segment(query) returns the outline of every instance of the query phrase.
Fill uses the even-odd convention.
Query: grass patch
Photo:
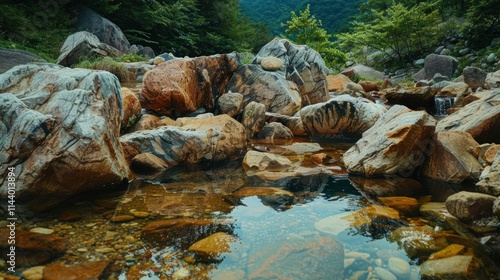
[[[93,58],[82,61],[72,66],[74,68],[81,68],[97,70],[101,70],[109,72],[117,76],[120,82],[128,82],[131,80],[130,73],[123,64],[117,61],[110,57],[101,57],[99,58]]]
[[[120,57],[114,59],[117,61],[122,62],[146,62],[150,59],[140,55],[133,53],[131,54],[126,54]]]

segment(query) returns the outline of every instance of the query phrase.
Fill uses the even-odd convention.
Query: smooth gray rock
[[[91,56],[95,55],[99,55],[103,56],[107,54],[106,52],[102,52],[99,47],[100,43],[99,39],[94,35],[90,33],[85,31],[81,31],[73,34],[68,37],[61,48],[61,53],[58,58],[57,63],[64,66],[71,66],[79,62],[82,58]]]
[[[363,98],[357,98],[347,95],[341,95],[333,98],[326,102],[316,104],[304,107],[300,112],[300,116],[303,126],[309,137],[318,138],[360,138],[363,132],[367,130],[386,112],[385,108]]]
[[[107,19],[99,15],[90,9],[86,7],[80,7],[77,12],[78,16],[76,26],[78,31],[86,31],[91,33],[95,35],[100,41],[117,49],[123,53],[129,53],[130,44],[125,35],[118,26]]]
[[[386,78],[383,72],[378,71],[371,67],[361,64],[357,64],[355,65],[347,68],[342,71],[342,75],[343,74],[352,79],[353,78],[357,75],[359,77],[370,80],[375,80],[382,81]]]
[[[369,129],[363,133],[363,137],[352,147],[345,153],[343,159],[348,172],[367,176],[396,175],[403,177],[409,177],[415,172],[416,168],[422,164],[426,154],[428,154],[428,147],[432,140],[436,123],[435,119],[424,111],[413,111],[401,105],[395,105],[386,113]]]
[[[0,74],[10,69],[15,66],[29,63],[34,62],[45,62],[45,60],[39,56],[25,51],[20,50],[0,48]]]
[[[439,73],[444,76],[452,77],[458,65],[457,60],[453,57],[445,55],[431,54],[425,58],[424,68],[425,70],[425,75],[424,79],[432,79],[435,74]]]
[[[28,64],[13,68],[0,76],[0,129],[2,133],[0,140],[0,193],[4,198],[7,194],[6,173],[8,167],[14,167],[16,176],[16,198],[25,203],[27,210],[42,211],[60,202],[69,196],[92,189],[119,184],[128,179],[129,169],[118,141],[121,117],[123,113],[123,107],[120,86],[117,78],[108,72],[66,68],[53,64]]]
[[[464,82],[471,88],[475,89],[479,87],[484,87],[486,83],[486,81],[487,73],[483,70],[479,68],[475,67],[472,67],[468,66],[470,67],[465,67],[462,72],[462,74],[464,77]]]

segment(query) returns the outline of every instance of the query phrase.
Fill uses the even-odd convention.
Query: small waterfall
[[[447,110],[453,106],[455,101],[455,98],[453,97],[435,97],[435,111],[434,115],[437,116],[444,116],[448,115]]]

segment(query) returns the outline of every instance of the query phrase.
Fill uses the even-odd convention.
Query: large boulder
[[[0,74],[6,71],[15,66],[29,63],[34,62],[45,62],[45,60],[39,56],[25,51],[12,49],[8,49],[0,48]]]
[[[458,65],[457,61],[454,57],[443,55],[434,54],[430,54],[425,58],[424,67],[425,74],[423,79],[429,80],[433,78],[436,74],[440,74],[447,77],[452,77]]]
[[[385,90],[385,96],[388,101],[392,104],[396,104],[403,105],[411,109],[418,109],[425,108],[430,113],[434,108],[434,95],[432,92],[430,87],[396,87],[394,88],[390,88]]]
[[[117,77],[107,72],[82,69],[69,69],[53,64],[30,64],[16,67],[0,76],[0,131],[2,136],[0,140],[0,184],[0,193],[2,197],[8,197],[7,180],[8,167],[14,167],[16,178],[16,201],[24,202],[33,210],[40,211],[48,208],[68,196],[91,189],[118,184],[128,179],[129,173],[118,138],[123,107],[120,86]]]
[[[385,113],[386,109],[380,105],[374,103],[362,98],[357,98],[346,95],[341,95],[333,98],[326,102],[316,104],[304,107],[300,112],[300,116],[303,126],[309,137],[316,138],[360,138],[363,132],[367,130]]]
[[[485,71],[479,68],[475,67],[468,66],[463,69],[462,74],[464,78],[464,82],[471,88],[473,89],[477,89],[479,87],[485,87],[487,74]]]
[[[57,63],[65,66],[70,66],[75,64],[79,62],[81,58],[86,57],[97,55],[106,55],[106,53],[103,53],[99,48],[100,41],[97,36],[85,31],[81,31],[73,34],[68,37],[63,44],[61,48],[60,54],[58,58]]]
[[[375,80],[382,81],[386,78],[385,77],[384,73],[381,72],[376,70],[371,67],[361,64],[358,64],[351,66],[343,70],[342,73],[343,74],[352,79],[356,77],[371,80]]]
[[[270,72],[262,69],[259,65],[253,64],[241,65],[234,74],[230,81],[228,88],[233,92],[240,92],[243,96],[243,104],[246,106],[253,101],[259,103],[264,104],[267,112],[279,113],[285,115],[292,115],[299,111],[301,107],[301,99],[299,90],[296,84],[286,79],[283,75],[278,72]]]
[[[95,35],[100,41],[117,49],[123,53],[129,53],[130,44],[126,37],[119,27],[115,24],[107,19],[99,15],[90,9],[86,7],[80,7],[77,12],[78,16],[76,24],[77,31],[86,31],[91,33]]]
[[[283,61],[283,70],[277,72],[286,77],[288,80],[292,81],[298,86],[302,101],[301,105],[304,106],[321,102],[326,102],[329,98],[326,77],[329,71],[319,53],[305,45],[297,45],[292,43],[285,39],[275,38],[263,47],[256,56],[252,63],[259,64],[265,57],[275,57]]]
[[[500,90],[498,90],[483,92],[482,98],[466,105],[457,112],[439,121],[436,127],[436,132],[458,130],[468,132],[479,143],[493,143],[498,142],[498,133],[500,130]]]
[[[403,106],[395,105],[386,113],[369,129],[363,133],[363,137],[352,147],[344,154],[344,162],[348,172],[358,174],[369,176],[390,175],[398,175],[403,177],[407,177],[414,173],[415,169],[422,164],[433,135],[436,123],[433,117],[423,111],[413,111]]]
[[[461,131],[447,131],[435,133],[430,156],[424,165],[423,175],[432,179],[454,183],[460,183],[466,180],[478,181],[482,168],[477,158],[467,151],[479,146],[469,133]]]
[[[204,57],[177,59],[170,60],[160,64],[152,70],[148,71],[144,77],[144,86],[140,94],[140,98],[142,107],[170,117],[176,113],[184,114],[195,111],[201,107],[208,108],[214,108],[214,97],[225,93],[227,85],[232,74],[236,69],[239,63],[235,53]]]
[[[473,192],[462,191],[448,197],[446,201],[446,208],[450,214],[463,221],[469,222],[483,218],[489,217],[493,216],[493,206],[496,196],[485,194]]]
[[[128,153],[127,157],[131,159],[140,153],[150,153],[165,161],[169,166],[181,164],[192,164],[202,162],[217,162],[239,158],[243,157],[246,151],[246,138],[243,126],[237,121],[225,114],[209,118],[178,118],[174,126],[162,126],[156,129],[152,130],[139,131],[121,136],[120,141]]]

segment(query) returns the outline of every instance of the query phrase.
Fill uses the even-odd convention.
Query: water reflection
[[[345,173],[335,173],[323,167],[315,174],[278,177],[268,180],[258,172],[246,172],[239,161],[213,166],[207,165],[173,168],[153,178],[137,180],[123,197],[116,215],[137,211],[151,212],[149,224],[142,228],[141,236],[153,261],[144,260],[132,265],[122,276],[131,280],[139,275],[144,279],[232,279],[420,279],[420,265],[436,252],[461,244],[465,249],[459,253],[483,258],[489,272],[496,269],[476,241],[465,238],[454,232],[452,227],[422,217],[420,213],[436,217],[442,213],[443,198],[456,190],[434,185],[430,188],[420,180],[399,178],[372,179],[350,176]],[[297,161],[301,168],[314,168],[309,157],[318,150],[294,150],[289,147],[275,150]],[[326,149],[321,150],[335,158],[341,154],[338,149]]]

